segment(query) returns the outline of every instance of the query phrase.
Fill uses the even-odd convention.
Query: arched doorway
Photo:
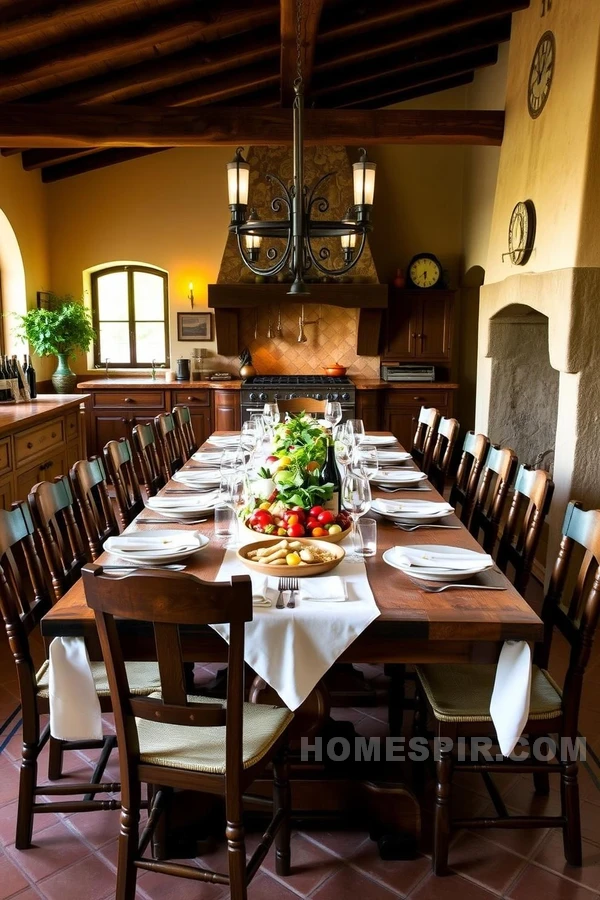
[[[459,385],[457,417],[465,431],[473,429],[475,421],[476,387],[477,377],[477,359],[480,289],[484,282],[485,272],[481,266],[473,266],[463,275],[460,291],[460,307],[459,324],[460,344],[458,348],[458,379]]]
[[[15,323],[11,319],[11,314],[25,314],[27,310],[25,272],[20,248],[13,227],[5,214],[0,208],[0,299],[3,316],[0,325],[0,352],[7,353],[17,352],[21,346],[13,334]]]

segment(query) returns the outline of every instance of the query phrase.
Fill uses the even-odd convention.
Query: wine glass
[[[343,507],[348,511],[352,520],[353,545],[354,553],[349,557],[350,561],[362,561],[364,555],[359,531],[357,525],[358,519],[366,513],[371,507],[372,498],[369,480],[363,472],[351,469],[346,472],[342,484],[341,498]]]
[[[270,402],[265,402],[263,410],[263,416],[271,427],[279,423],[280,419],[280,412],[277,400]]]
[[[365,433],[364,423],[362,419],[349,419],[347,422],[348,433],[352,435],[354,444],[357,445],[363,440]]]
[[[334,445],[337,463],[343,468],[344,473],[351,461],[353,445],[352,438],[344,426],[340,426],[335,430]]]
[[[240,442],[237,447],[225,450],[222,454],[220,460],[220,474],[222,478],[225,473],[237,471],[244,469],[247,461],[247,456]]]
[[[241,546],[241,522],[240,513],[247,504],[249,497],[249,490],[247,477],[245,471],[240,471],[226,470],[221,478],[220,487],[220,500],[232,510],[237,526],[231,539],[225,546],[230,549],[235,549]]]
[[[331,401],[327,400],[325,408],[325,413],[324,417],[332,429],[342,420],[342,410],[341,403],[336,401]]]
[[[259,442],[263,441],[265,434],[265,425],[266,425],[264,417],[262,413],[251,413],[250,418],[250,422],[254,424],[254,427],[257,432],[259,436]]]
[[[363,472],[370,481],[376,475],[379,467],[379,463],[377,449],[375,445],[363,441],[354,448],[352,465]]]
[[[240,439],[242,448],[247,451],[251,460],[252,460],[257,450],[259,443],[259,433],[257,429],[257,422],[250,420],[243,423],[242,426]]]

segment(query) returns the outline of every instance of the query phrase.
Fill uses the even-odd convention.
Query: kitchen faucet
[[[109,359],[107,356],[105,359],[105,366],[106,378],[108,381],[109,377]]]

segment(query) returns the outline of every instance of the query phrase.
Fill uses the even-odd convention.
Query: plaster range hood
[[[240,313],[258,308],[296,305],[301,302],[288,296],[289,284],[217,283],[208,286],[208,307],[214,309],[218,353],[224,356],[234,356],[240,352]],[[317,304],[359,309],[356,354],[366,356],[377,356],[379,351],[379,340],[383,311],[388,307],[388,289],[386,285],[373,283],[314,283],[310,286],[310,295],[302,298],[303,305]]]

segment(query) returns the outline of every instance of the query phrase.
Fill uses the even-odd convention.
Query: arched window
[[[94,346],[94,362],[99,367],[108,358],[112,367],[149,367],[154,359],[156,364],[169,365],[168,297],[168,277],[166,271],[137,265],[115,265],[91,272],[92,315],[98,338]]]

